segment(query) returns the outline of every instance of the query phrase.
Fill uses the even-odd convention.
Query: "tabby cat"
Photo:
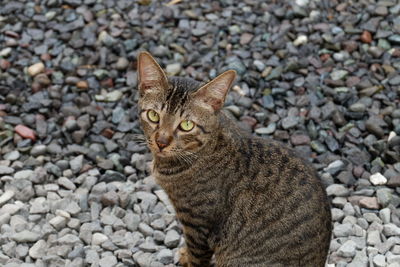
[[[324,266],[329,246],[331,234],[331,220],[330,209],[324,189],[320,182],[314,169],[291,150],[276,142],[252,136],[241,131],[230,117],[221,110],[227,93],[234,81],[236,74],[233,70],[226,71],[208,83],[203,84],[188,78],[168,77],[148,52],[141,52],[138,57],[138,88],[140,96],[138,103],[141,123],[145,137],[154,159],[153,175],[168,195],[175,208],[178,220],[182,223],[186,246],[181,254],[180,263],[184,266],[211,267],[211,260],[214,254],[216,267],[279,266]]]

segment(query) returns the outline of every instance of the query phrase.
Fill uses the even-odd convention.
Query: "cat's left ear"
[[[200,88],[193,94],[193,98],[196,100],[203,102],[203,103],[212,107],[215,112],[221,109],[224,104],[225,98],[236,77],[236,71],[232,70],[228,70],[215,78]]]
[[[147,52],[140,52],[138,59],[138,86],[140,94],[142,95],[148,90],[159,88],[166,88],[168,85],[168,80],[166,75],[162,69],[153,57]]]

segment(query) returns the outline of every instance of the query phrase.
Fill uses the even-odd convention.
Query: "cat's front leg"
[[[211,266],[211,258],[213,254],[210,250],[206,251],[193,248],[194,249],[190,249],[186,246],[187,247],[180,248],[179,253],[180,254],[179,258],[179,262],[181,266],[186,267],[207,267]]]

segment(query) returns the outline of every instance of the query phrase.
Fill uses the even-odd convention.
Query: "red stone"
[[[363,31],[363,32],[360,37],[361,41],[365,43],[371,43],[372,41],[372,37],[371,33],[367,31]]]
[[[376,197],[362,197],[359,202],[359,203],[362,208],[373,209],[379,209],[379,204]]]
[[[30,139],[34,141],[36,140],[36,138],[35,134],[33,130],[23,125],[20,124],[16,126],[15,127],[14,129],[17,134],[26,139]]]
[[[301,134],[296,134],[298,135],[292,135],[290,138],[291,143],[296,146],[299,145],[306,145],[310,143],[310,141],[311,141],[309,136]]]
[[[111,129],[109,128],[104,129],[101,133],[101,135],[109,139],[111,139],[113,136],[115,132]]]
[[[8,69],[11,65],[12,64],[8,61],[4,59],[2,59],[0,57],[0,68],[4,70]]]
[[[47,61],[51,60],[51,55],[47,53],[45,53],[41,55],[41,60],[43,61]]]
[[[112,88],[114,85],[113,79],[112,78],[109,78],[105,79],[100,82],[101,86],[102,86],[106,88]]]

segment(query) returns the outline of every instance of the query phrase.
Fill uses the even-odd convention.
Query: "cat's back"
[[[229,215],[224,228],[228,233],[221,249],[221,259],[229,261],[225,258],[229,257],[233,263],[243,266],[273,266],[281,262],[285,266],[323,266],[328,250],[331,232],[330,209],[325,192],[314,169],[292,150],[275,141],[251,136],[243,133],[236,128],[225,127],[225,132],[236,142],[236,147],[230,147],[229,153],[231,165],[226,168],[230,174],[226,176],[224,187],[230,208]],[[225,125],[232,124],[225,118]],[[259,263],[268,263],[271,265],[264,265]]]

